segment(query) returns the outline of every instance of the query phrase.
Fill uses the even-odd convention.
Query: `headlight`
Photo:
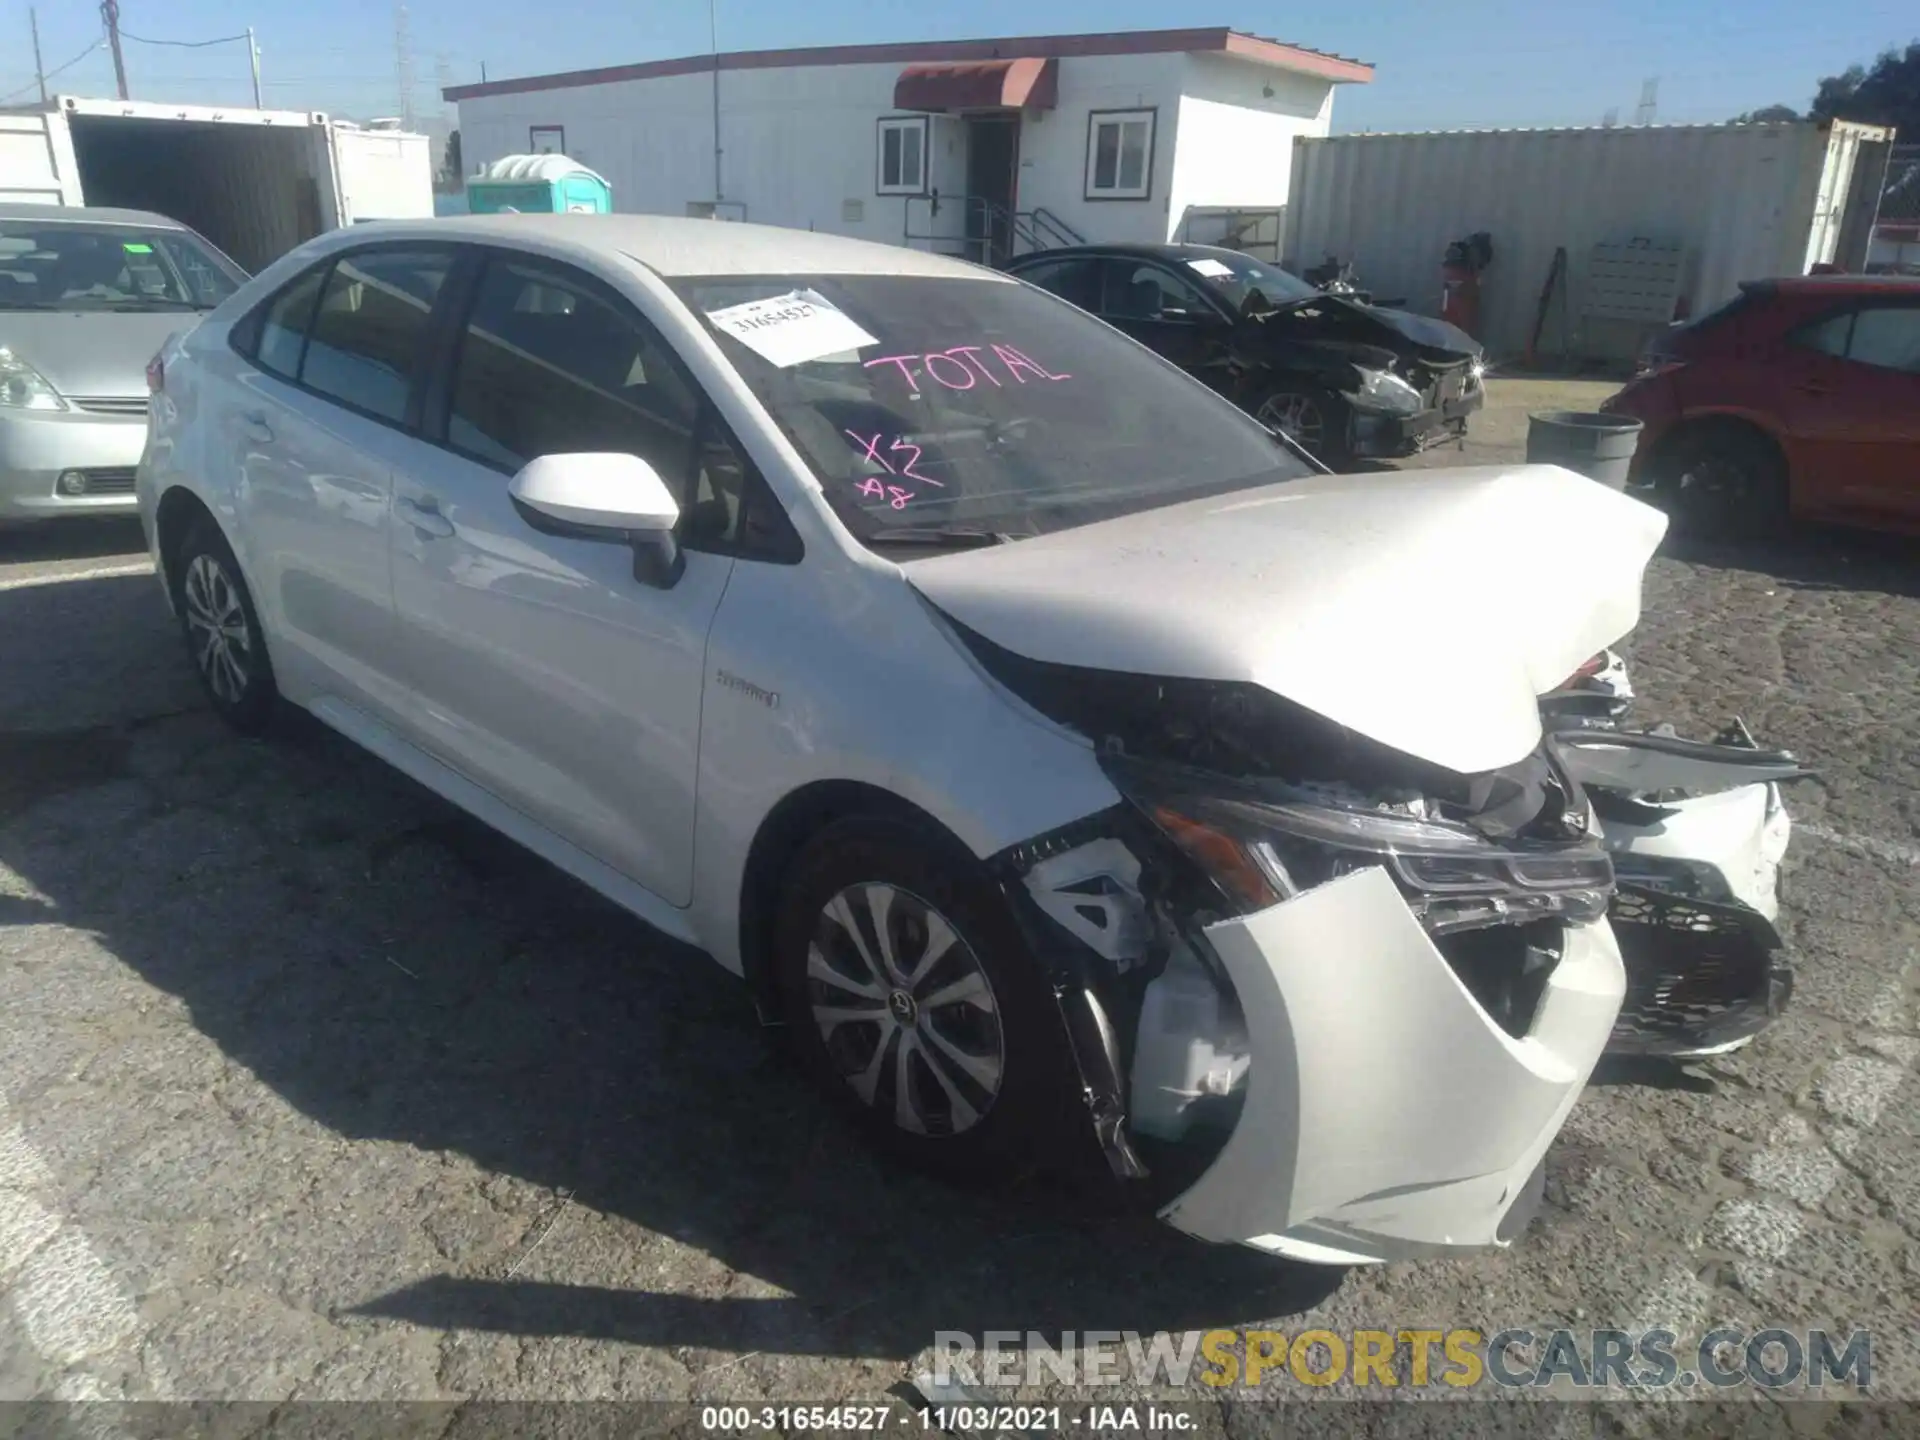
[[[1403,379],[1387,372],[1356,367],[1363,380],[1358,388],[1344,394],[1358,408],[1398,415],[1418,414],[1425,406],[1419,391]]]
[[[1226,793],[1231,784],[1212,777],[1110,761],[1109,770],[1120,789],[1211,878],[1226,898],[1246,912],[1269,907],[1354,870],[1381,865],[1393,876],[1414,913],[1432,934],[1553,917],[1583,922],[1603,915],[1615,883],[1610,859],[1597,843],[1550,847],[1499,847],[1464,825],[1395,810],[1361,809],[1298,794],[1252,796]]]
[[[0,345],[0,406],[33,410],[66,410],[66,404],[41,374],[6,347]]]

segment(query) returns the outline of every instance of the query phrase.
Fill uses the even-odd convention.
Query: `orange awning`
[[[896,82],[893,100],[895,109],[919,111],[949,111],[992,108],[1053,108],[1057,102],[1057,60],[1053,58],[1024,57],[984,61],[911,65],[902,70]]]

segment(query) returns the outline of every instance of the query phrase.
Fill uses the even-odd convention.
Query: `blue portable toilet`
[[[466,195],[470,213],[611,213],[611,189],[605,178],[568,156],[549,154],[507,156],[494,162],[466,181]]]

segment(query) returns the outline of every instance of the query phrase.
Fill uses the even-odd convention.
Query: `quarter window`
[[[322,291],[297,377],[302,386],[375,417],[398,423],[405,417],[409,392],[436,297],[451,263],[450,251],[386,250],[352,253],[337,260]]]
[[[277,294],[260,313],[262,317],[254,357],[259,367],[290,381],[297,381],[307,331],[328,267],[323,265],[306,272]]]
[[[1150,109],[1092,112],[1089,119],[1085,196],[1089,199],[1150,199],[1151,172],[1156,111]]]
[[[924,116],[880,119],[877,188],[879,194],[919,195],[925,192],[925,166],[928,123]]]

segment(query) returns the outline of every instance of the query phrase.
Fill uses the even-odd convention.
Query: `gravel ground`
[[[1337,1274],[1199,1246],[1146,1222],[1081,1220],[1067,1194],[967,1194],[896,1170],[868,1154],[770,1052],[736,983],[309,723],[265,744],[234,739],[203,710],[155,589],[127,536],[0,537],[0,1249],[0,1398],[885,1400],[918,1370],[937,1330],[1164,1330],[1642,1325],[1872,1328],[1875,1393],[1920,1400],[1920,995],[1920,565],[1910,548],[1816,537],[1767,553],[1697,553],[1656,560],[1631,653],[1646,715],[1706,733],[1733,712],[1822,771],[1795,790],[1785,925],[1801,968],[1793,1011],[1747,1051],[1688,1068],[1609,1071],[1582,1099],[1551,1158],[1546,1213],[1511,1253]],[[1528,410],[1593,404],[1607,386],[1498,380],[1466,451],[1423,456],[1422,464],[1517,458]],[[1638,1406],[1630,1421],[1648,1431],[1699,1425],[1699,1406]],[[1234,1435],[1274,1428],[1276,1412],[1221,1408],[1207,1422]],[[1795,1433],[1838,1432],[1858,1419],[1807,1405]]]

